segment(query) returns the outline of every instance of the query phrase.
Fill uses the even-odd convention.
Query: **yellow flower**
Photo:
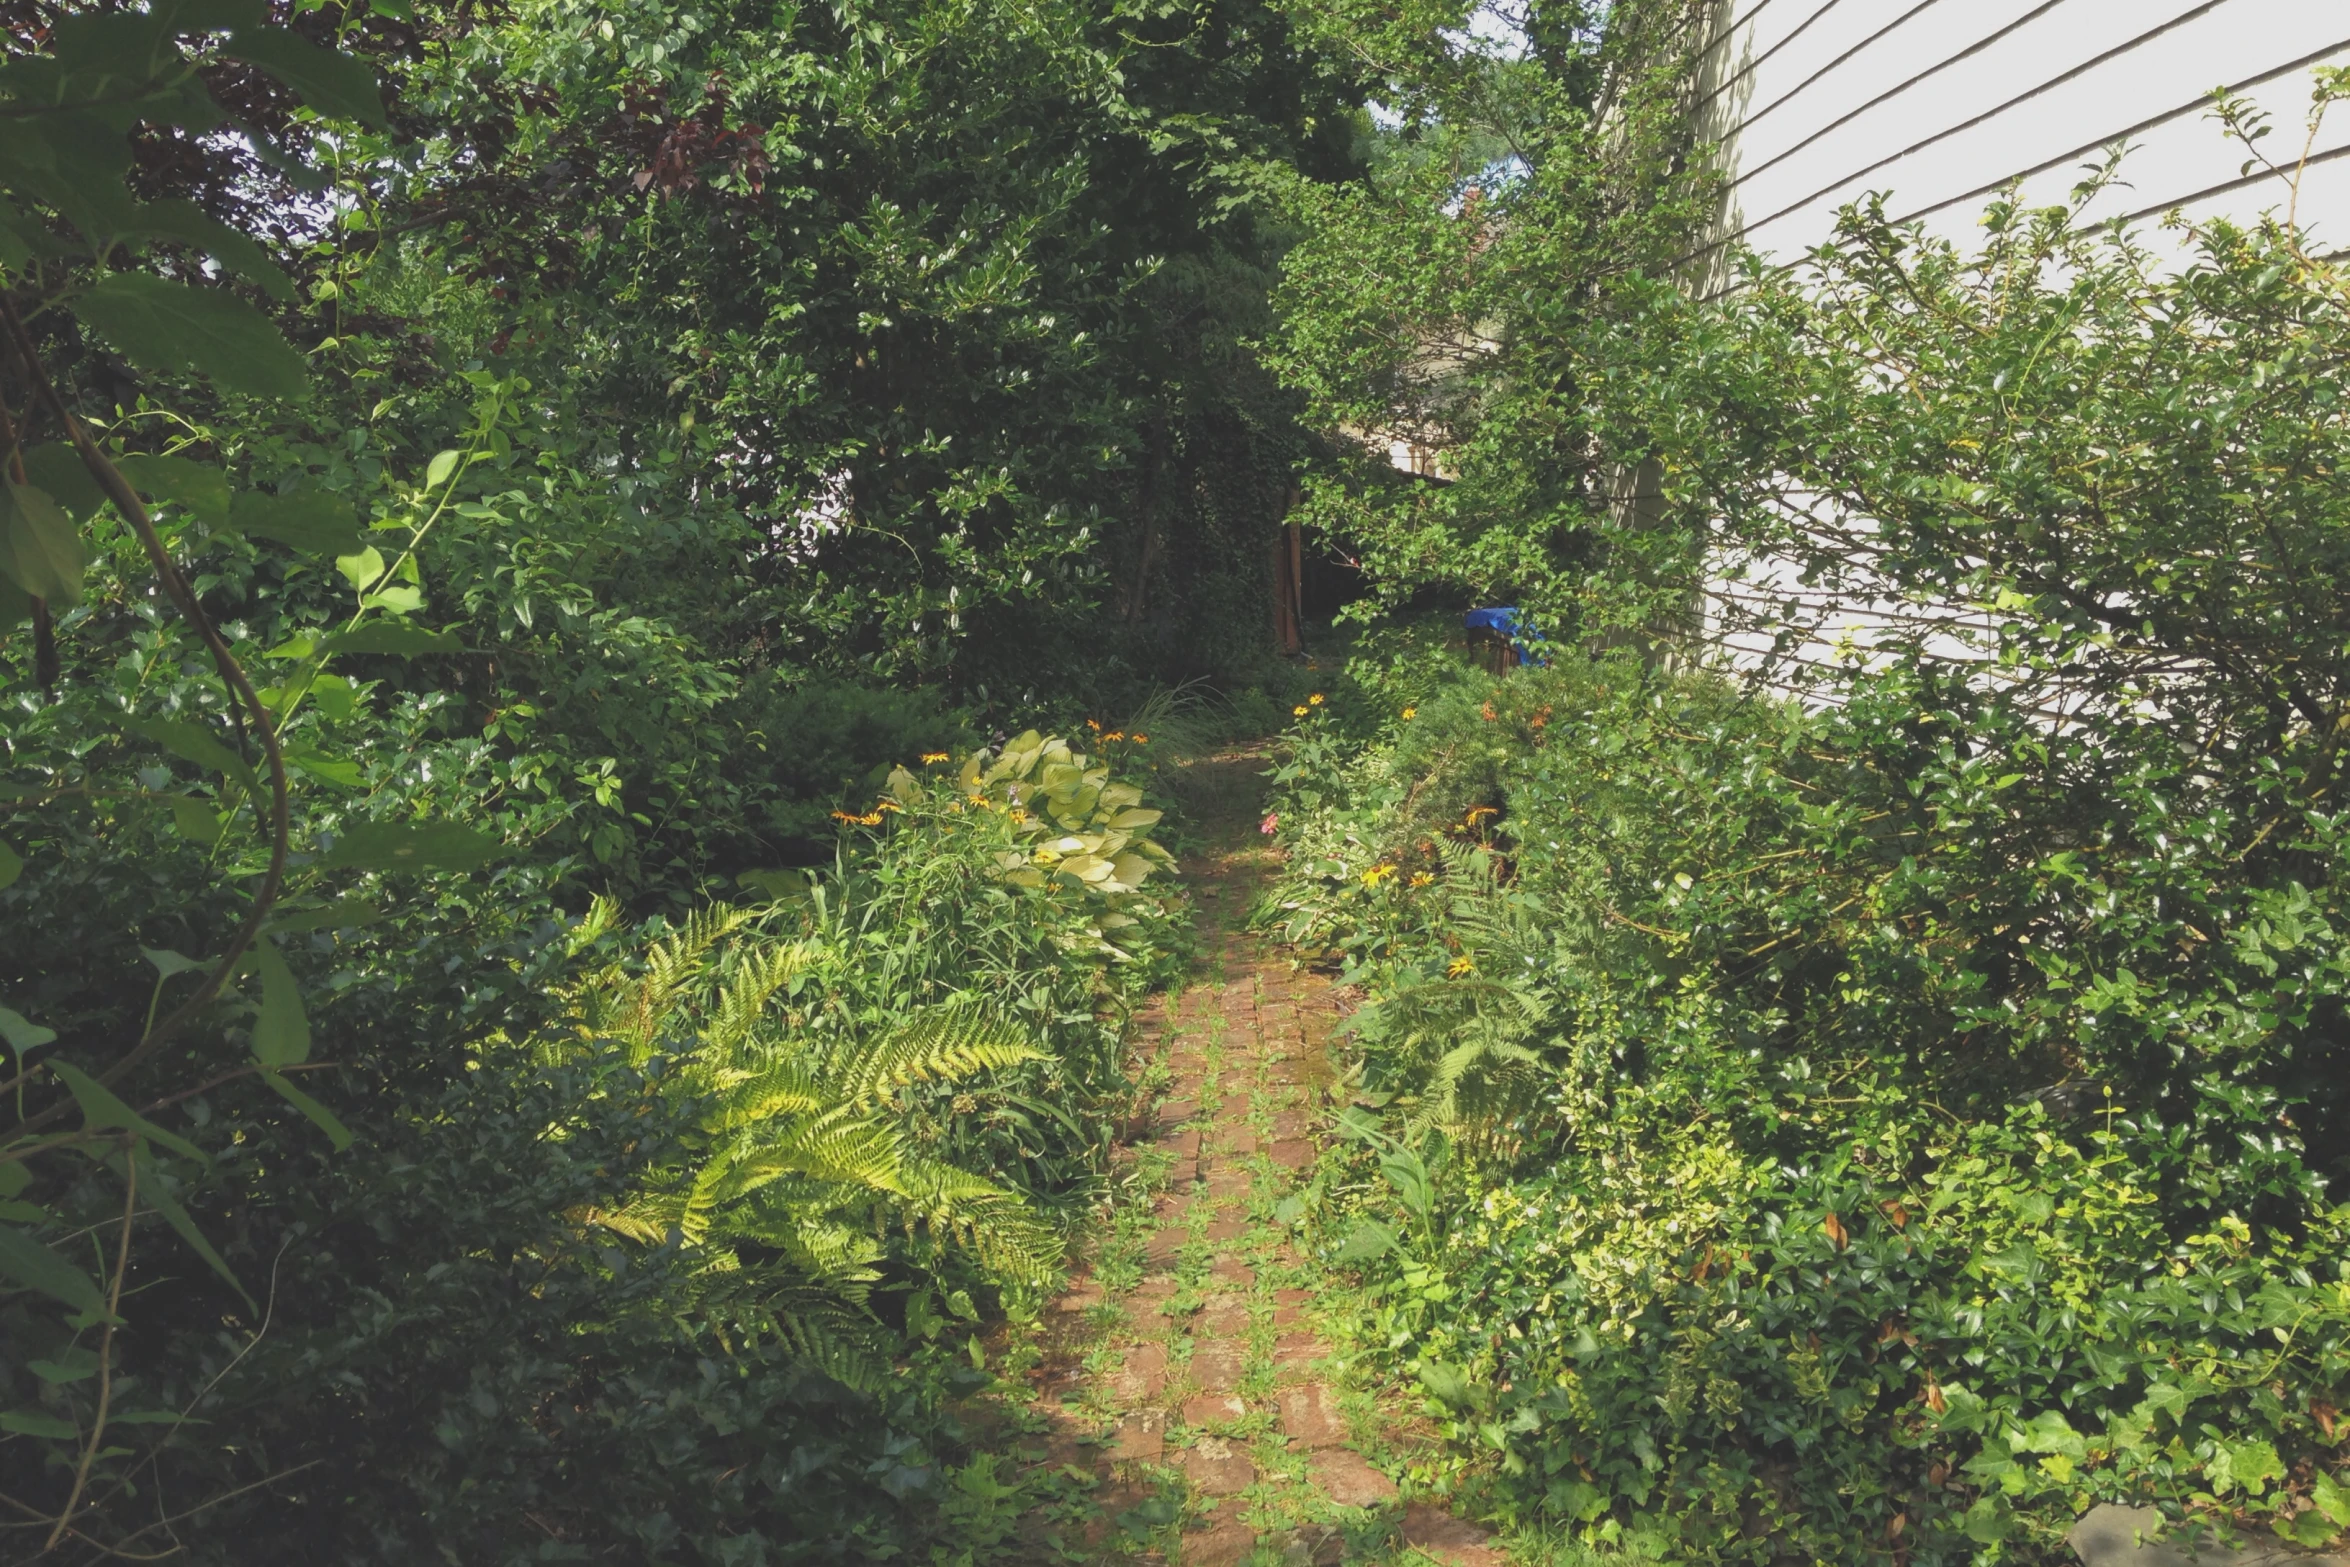
[[[834,809],[830,814],[831,818],[846,823],[853,823],[859,819],[853,814]]]
[[[1293,717],[1302,717],[1306,715],[1308,711],[1307,707],[1303,705],[1298,705],[1293,708]]]
[[[1401,713],[1402,720],[1409,721],[1415,719],[1417,711],[1416,706],[1406,706]]]
[[[1009,813],[1009,819],[1015,824],[1024,824],[1028,819],[1028,814],[1023,808],[1013,807]]]
[[[902,812],[902,807],[892,801],[884,800],[875,804],[874,813],[887,812]]]
[[[1137,732],[1130,737],[1134,744],[1140,745],[1147,744],[1149,738],[1147,734]]]
[[[1362,873],[1361,880],[1366,887],[1375,887],[1396,873],[1395,865],[1382,863],[1373,866]]]
[[[1123,740],[1125,736],[1122,731],[1111,731],[1103,736],[1104,742],[1115,742]]]
[[[1431,885],[1434,879],[1431,873],[1423,871],[1414,873],[1410,879],[1410,885],[1416,888]]]
[[[939,752],[926,752],[921,755],[920,760],[924,765],[942,763],[949,760],[949,752],[937,751]]]
[[[1463,827],[1473,827],[1483,818],[1497,816],[1499,811],[1495,808],[1480,806],[1471,810],[1464,819]]]
[[[1308,700],[1310,705],[1317,706],[1322,705],[1325,699],[1323,694],[1319,693],[1315,693],[1310,696]]]
[[[1101,724],[1097,721],[1089,719],[1084,722],[1087,728],[1098,733],[1101,729]]]
[[[1447,967],[1447,975],[1453,977],[1460,977],[1474,972],[1473,962],[1466,956],[1453,958]]]

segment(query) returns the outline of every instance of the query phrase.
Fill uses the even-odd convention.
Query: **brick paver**
[[[1426,1560],[1499,1567],[1505,1560],[1476,1529],[1426,1506],[1399,1509],[1396,1480],[1366,1456],[1348,1402],[1314,1318],[1317,1284],[1274,1210],[1312,1174],[1328,1113],[1325,1044],[1338,1014],[1330,983],[1291,966],[1241,925],[1267,857],[1235,833],[1228,851],[1187,867],[1201,913],[1201,969],[1188,984],[1137,1014],[1136,1057],[1165,1083],[1155,1106],[1135,1126],[1121,1168],[1164,1171],[1154,1203],[1104,1247],[1047,1314],[1061,1348],[1033,1376],[1052,1432],[1048,1461],[1098,1475],[1093,1516],[1075,1532],[1052,1530],[1039,1560],[1170,1560],[1170,1567]],[[1151,1533],[1141,1504],[1153,1497],[1181,1500],[1180,1528]]]

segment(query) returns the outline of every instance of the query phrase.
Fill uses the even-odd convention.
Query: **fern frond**
[[[641,1195],[618,1209],[586,1208],[572,1211],[576,1222],[603,1228],[644,1244],[657,1245],[665,1241],[671,1230],[679,1228],[684,1202],[678,1194]]]
[[[744,955],[720,993],[703,1036],[704,1047],[724,1057],[752,1036],[771,997],[810,961],[805,947],[796,943],[755,948]]]
[[[856,1048],[834,1064],[826,1087],[844,1104],[863,1104],[880,1099],[911,1083],[927,1079],[950,1081],[974,1072],[1048,1057],[1017,1029],[961,1008],[941,1009],[878,1040]]]
[[[1061,1258],[1061,1238],[1034,1214],[1020,1195],[967,1171],[927,1160],[909,1160],[904,1175],[906,1207],[929,1223],[935,1232],[961,1243],[991,1269],[1025,1279],[1040,1279],[1048,1276]]]
[[[789,1175],[854,1189],[863,1194],[902,1197],[903,1140],[897,1129],[835,1109],[819,1116],[804,1117],[779,1126],[749,1129],[707,1166],[695,1183],[698,1189],[708,1182],[713,1203],[742,1199]]]
[[[715,1133],[729,1132],[786,1115],[814,1115],[826,1109],[831,1100],[804,1061],[786,1058],[748,1075],[725,1074],[735,1079],[716,1092],[704,1127]]]

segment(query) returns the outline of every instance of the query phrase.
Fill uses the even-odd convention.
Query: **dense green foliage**
[[[1175,19],[1155,42],[1109,19],[908,8],[888,14],[348,12],[233,3],[11,11],[0,81],[0,263],[7,267],[0,629],[7,629],[0,1018],[12,1065],[0,1197],[0,1486],[8,1557],[175,1550],[200,1560],[858,1559],[987,1549],[1012,1498],[947,1410],[990,1382],[978,1335],[1041,1288],[1128,1112],[1123,1016],[1175,950],[1167,897],[1137,736],[1098,761],[1036,738],[975,752],[982,723],[1141,698],[1154,680],[1260,659],[1265,553],[1297,433],[1280,398],[1229,363],[1264,253],[1239,182],[1268,153],[1342,169],[1353,127],[1340,81],[1246,7]],[[1111,159],[1119,199],[1097,200],[1084,158]],[[1049,117],[1028,161],[998,155]]]
[[[1291,866],[1266,921],[1364,986],[1345,1133],[1307,1212],[1334,1259],[1362,1272],[1366,1361],[1420,1392],[1493,1512],[1694,1560],[2039,1559],[2100,1498],[2315,1545],[2350,1527],[2350,1118],[2343,1002],[2349,281],[2287,225],[2178,231],[2184,266],[2063,210],[1995,206],[1972,254],[1855,212],[1809,268],[1700,304],[1672,276],[1708,190],[1684,117],[1706,6],[1221,1],[440,6],[27,0],[0,13],[0,949],[0,1555],[352,1562],[983,1560],[1029,1497],[964,1427],[994,1324],[1032,1312],[1130,1114],[1125,1012],[1181,956],[1160,762],[1203,678],[1272,720],[1303,672],[1270,663],[1272,557],[1290,491],[1391,617],[1297,714],[1273,804]],[[1430,604],[1470,595],[1526,606],[1553,661],[1498,681],[1461,664]],[[1436,475],[1398,476],[1389,440],[1440,453]],[[1864,644],[1821,634],[1853,602],[1876,627]]]
[[[1327,1190],[1328,1237],[1378,1294],[1369,1345],[1418,1380],[1501,1508],[1695,1559],[2037,1558],[2096,1500],[2159,1504],[2174,1518],[2323,1544],[2350,1527],[2350,1207],[2343,1020],[2343,473],[2350,448],[2339,383],[2350,286],[2284,227],[2186,232],[2184,269],[2074,214],[2000,207],[1973,255],[1856,212],[1810,266],[1708,307],[1658,288],[1577,339],[1588,449],[1656,484],[1638,511],[1582,498],[1580,555],[1521,554],[1499,576],[1480,538],[1435,538],[1429,567],[1552,607],[1555,662],[1496,681],[1401,637],[1301,728],[1281,777],[1293,866],[1271,917],[1362,981],[1358,1182]],[[1456,509],[1483,504],[1499,480],[1464,466]],[[1841,606],[1866,606],[1872,635],[1840,639]],[[1345,520],[1385,538],[1376,507]]]

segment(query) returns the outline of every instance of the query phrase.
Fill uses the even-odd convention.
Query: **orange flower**
[[[1131,736],[1133,743],[1139,745],[1147,744],[1149,737],[1143,733],[1138,732]]]

